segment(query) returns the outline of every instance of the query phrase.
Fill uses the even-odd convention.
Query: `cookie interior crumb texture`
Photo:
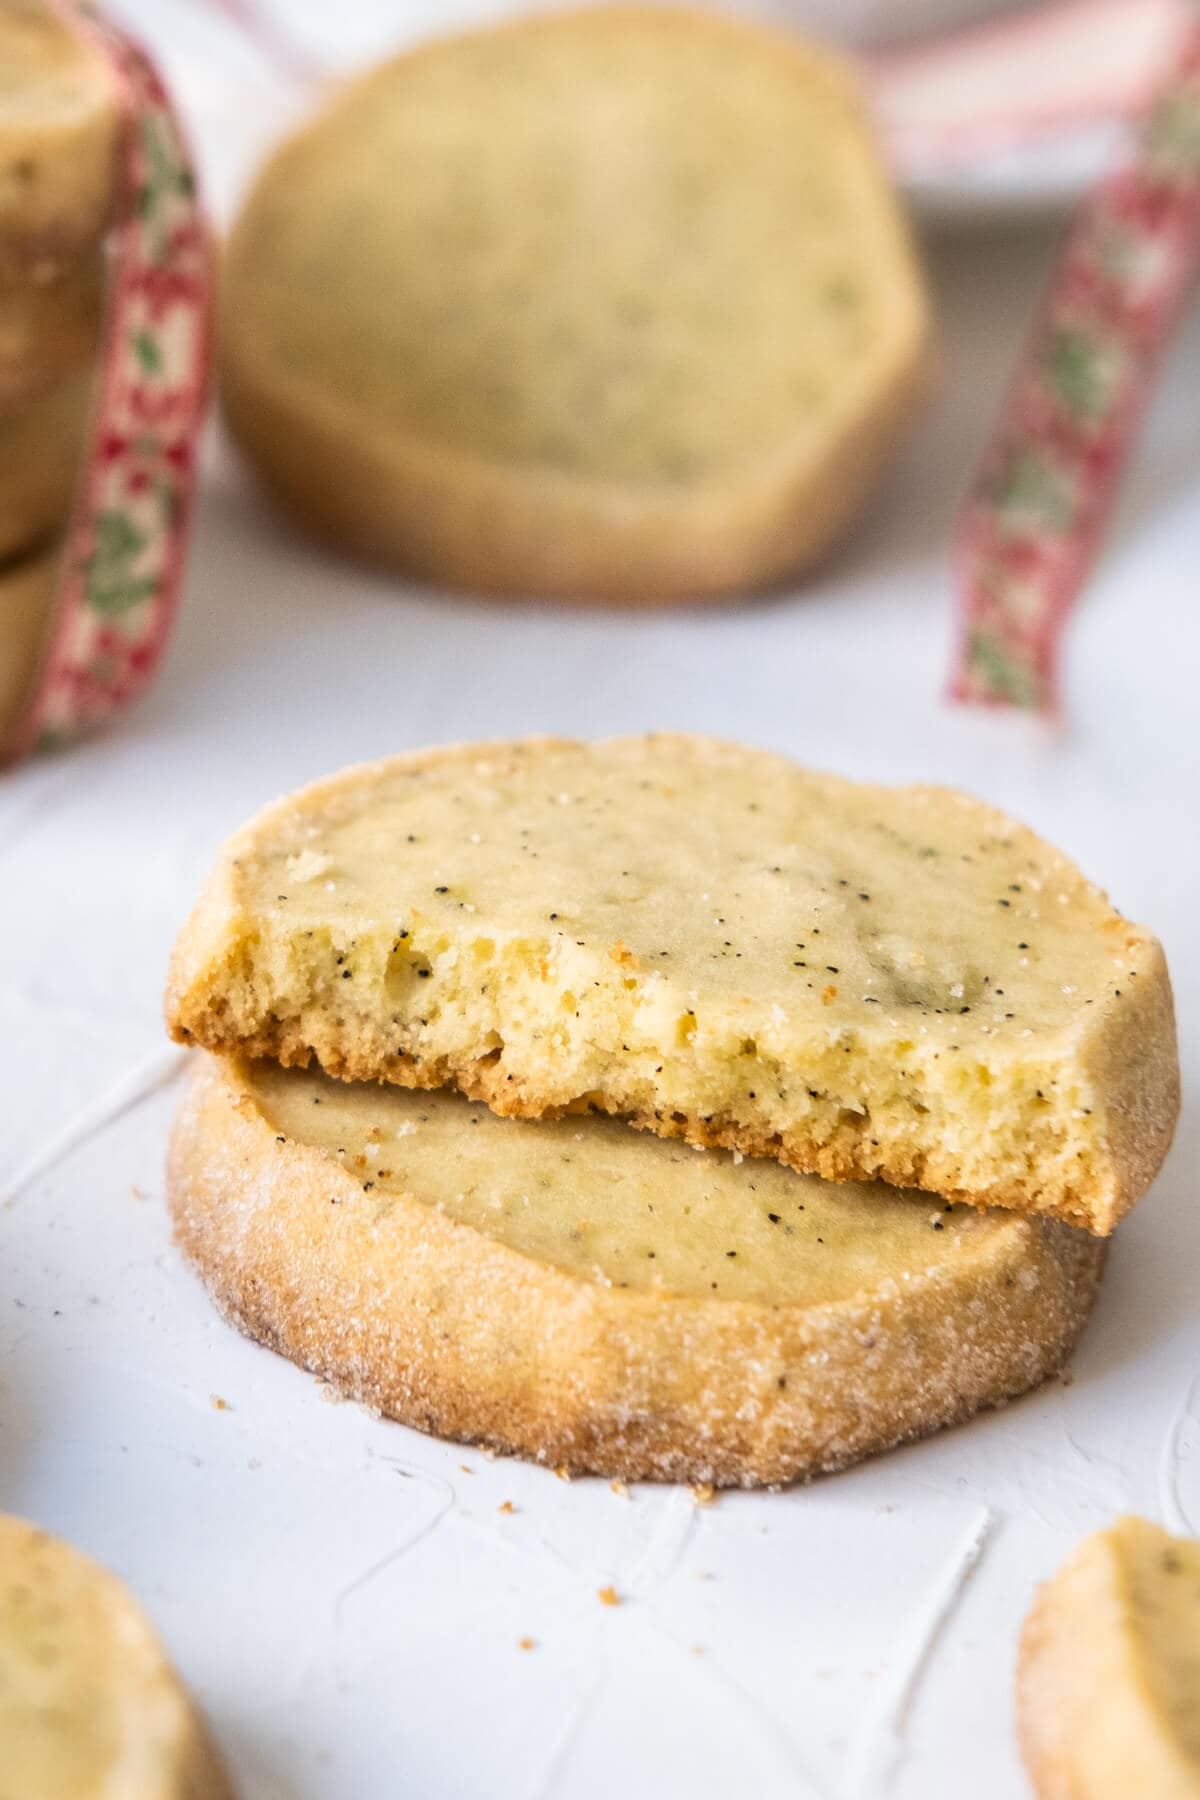
[[[1086,1800],[1122,1800],[1137,1793],[1160,1800],[1194,1800],[1200,1793],[1200,1542],[1177,1538],[1145,1520],[1128,1516],[1084,1541],[1040,1593],[1024,1629],[1018,1673],[1018,1717],[1022,1746],[1038,1795],[1048,1800],[1075,1794]]]
[[[95,1800],[99,1795],[143,1800],[227,1800],[230,1792],[203,1725],[144,1616],[117,1578],[65,1543],[24,1520],[0,1514],[0,1792],[14,1800]]]
[[[836,1467],[1026,1390],[1062,1364],[1095,1297],[1105,1246],[1090,1235],[1054,1222],[952,1206],[933,1197],[799,1176],[781,1166],[633,1134],[611,1119],[507,1120],[456,1094],[337,1082],[318,1072],[203,1057],[172,1139],[169,1191],[178,1234],[224,1310],[246,1330],[373,1406],[420,1428],[517,1451],[565,1471],[719,1484],[787,1481]]]
[[[812,558],[845,528],[924,387],[929,317],[923,282],[847,66],[801,41],[702,13],[621,6],[526,20],[420,48],[357,80],[268,162],[231,236],[224,281],[221,378],[231,424],[271,485],[307,526],[358,549],[482,591],[552,591],[638,600],[720,592],[764,582]]]
[[[266,810],[230,843],[175,950],[167,1008],[177,1038],[295,1064],[316,1060],[333,1075],[431,1087],[452,1082],[502,1113],[538,1117],[569,1109],[613,1112],[661,1134],[771,1157],[835,1180],[878,1178],[964,1200],[1044,1212],[1105,1234],[1151,1181],[1169,1145],[1179,1101],[1172,1000],[1161,947],[1147,931],[1123,919],[1069,861],[1015,822],[964,796],[942,789],[873,787],[806,772],[780,757],[700,738],[662,735],[586,744],[549,740],[438,750],[344,772]]]

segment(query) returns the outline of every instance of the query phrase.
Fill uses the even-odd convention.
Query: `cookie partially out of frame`
[[[834,1186],[781,1168],[631,1133],[612,1120],[508,1121],[458,1095],[335,1082],[319,1073],[206,1057],[198,1064],[172,1139],[168,1187],[178,1238],[223,1310],[240,1328],[385,1413],[431,1433],[493,1445],[556,1466],[615,1477],[749,1485],[804,1479],[957,1421],[1032,1387],[1062,1365],[1093,1303],[1106,1246],[1060,1223],[968,1209],[882,1187]]]
[[[0,1792],[6,1800],[230,1800],[231,1792],[203,1724],[143,1613],[119,1580],[80,1552],[24,1519],[0,1515]]]
[[[89,365],[97,353],[108,269],[103,254],[98,251],[75,261],[49,279],[36,280],[28,276],[0,279],[0,410],[28,400]]]
[[[120,127],[120,107],[114,80],[106,60],[66,23],[46,0],[5,0],[0,9],[0,273],[42,278],[97,248],[112,211]]]
[[[25,555],[54,533],[66,518],[74,492],[92,394],[93,370],[87,366],[30,399],[0,409],[0,562]]]
[[[1174,1537],[1142,1518],[1126,1517],[1080,1544],[1054,1578],[1042,1588],[1023,1630],[1017,1680],[1018,1724],[1023,1754],[1040,1800],[1200,1800],[1200,1542]]]
[[[222,394],[231,426],[268,485],[306,530],[358,552],[467,589],[651,602],[726,593],[768,583],[811,562],[848,528],[925,390],[930,308],[908,233],[848,66],[804,40],[701,11],[619,5],[524,19],[419,47],[352,82],[267,162],[231,234],[224,270],[221,340]]]
[[[1122,918],[1066,858],[1009,818],[950,790],[869,786],[804,771],[783,758],[704,738],[665,734],[588,744],[551,739],[439,749],[345,771],[267,809],[229,843],[174,953],[167,1014],[179,1039],[360,1078],[427,1087],[453,1083],[503,1113],[535,1117],[570,1108],[617,1113],[652,1131],[768,1157],[835,1180],[877,1178],[972,1202],[1040,1212],[1107,1234],[1152,1180],[1170,1143],[1180,1093],[1171,994],[1162,949],[1150,932]]]
[[[15,565],[0,568],[0,752],[32,695],[35,678],[48,635],[61,547],[55,545]]]

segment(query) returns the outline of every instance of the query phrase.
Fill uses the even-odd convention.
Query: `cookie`
[[[94,253],[108,223],[116,180],[120,125],[118,97],[107,62],[43,0],[6,0],[0,11],[0,274],[46,277],[81,255]]]
[[[702,597],[770,583],[810,563],[849,527],[924,388],[930,313],[923,279],[848,67],[800,38],[685,9],[609,7],[522,20],[416,49],[355,81],[268,161],[233,228],[225,264],[219,369],[227,418],[264,480],[304,528],[346,548],[479,593],[548,593],[641,602]]]
[[[880,1187],[836,1186],[783,1169],[631,1133],[612,1120],[529,1122],[502,1118],[458,1095],[336,1082],[318,1072],[204,1057],[196,1070],[171,1142],[169,1192],[178,1238],[225,1313],[244,1330],[374,1407],[419,1429],[495,1446],[559,1467],[611,1477],[747,1485],[804,1479],[943,1426],[1030,1388],[1062,1364],[1090,1309],[1102,1269],[1104,1244],[1059,1223],[977,1211]]]
[[[229,1800],[231,1792],[202,1723],[143,1613],[117,1578],[64,1542],[24,1520],[0,1514],[0,1791],[7,1800],[198,1800]]]
[[[704,738],[662,734],[590,744],[544,739],[433,750],[343,772],[269,808],[229,843],[174,953],[166,1005],[178,1039],[304,1065],[313,1058],[334,1075],[424,1086],[453,1082],[501,1112],[534,1117],[577,1108],[617,1113],[650,1130],[780,1160],[835,1180],[878,1178],[964,1200],[1038,1211],[1106,1233],[1153,1179],[1169,1143],[1179,1102],[1171,992],[1161,947],[1147,931],[1123,919],[1065,857],[1001,814],[947,789],[873,787],[803,770],[783,758]]]
[[[57,544],[27,561],[0,569],[0,750],[4,745],[29,699],[48,632],[60,551]]]
[[[25,401],[76,373],[94,360],[98,348],[106,284],[106,262],[101,252],[69,264],[49,280],[0,279],[0,410]]]
[[[89,411],[93,380],[93,369],[88,366],[31,399],[0,409],[0,562],[25,554],[54,532],[65,521],[73,495]]]
[[[1056,1576],[1042,1588],[1022,1634],[1017,1681],[1018,1724],[1023,1752],[1038,1800],[1200,1800],[1200,1542],[1176,1538],[1141,1518],[1126,1517],[1081,1543]]]

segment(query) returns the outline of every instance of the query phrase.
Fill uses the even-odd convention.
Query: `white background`
[[[1012,237],[938,245],[931,258],[943,326],[940,395],[850,549],[801,592],[741,606],[649,615],[472,602],[415,588],[316,553],[266,512],[232,453],[213,441],[181,622],[164,675],[146,703],[99,742],[0,780],[0,1012],[5,1078],[0,1143],[0,1504],[69,1535],[132,1582],[206,1708],[246,1800],[348,1800],[719,1795],[1001,1800],[1022,1793],[1010,1704],[1016,1631],[1033,1589],[1081,1534],[1129,1508],[1200,1531],[1200,1430],[1195,1113],[1186,1114],[1167,1172],[1116,1241],[1101,1305],[1074,1361],[1074,1379],[928,1443],[790,1494],[729,1495],[701,1511],[686,1492],[641,1487],[628,1496],[427,1440],[327,1400],[312,1379],[224,1328],[171,1245],[163,1202],[162,1151],[178,1085],[163,1085],[159,993],[169,946],[221,838],[266,799],[341,763],[429,742],[545,730],[592,734],[675,726],[743,738],[853,776],[956,783],[1012,810],[1064,847],[1165,940],[1176,980],[1186,1083],[1197,1069],[1200,590],[1200,328],[1194,317],[1172,357],[1103,559],[1069,636],[1062,727],[948,708],[940,698],[949,645],[948,526],[1014,355],[1049,252],[1047,239]],[[138,0],[124,9],[159,50],[189,111],[218,205],[226,211],[246,165],[297,103],[235,34],[190,0]],[[357,54],[386,39],[382,8],[345,4],[303,18]],[[455,9],[404,8],[405,30]],[[602,1607],[596,1590],[611,1581],[625,1603]]]

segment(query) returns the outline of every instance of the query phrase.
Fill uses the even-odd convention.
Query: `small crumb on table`
[[[598,1591],[598,1597],[601,1603],[607,1606],[614,1607],[621,1604],[621,1598],[612,1584],[601,1587]]]

